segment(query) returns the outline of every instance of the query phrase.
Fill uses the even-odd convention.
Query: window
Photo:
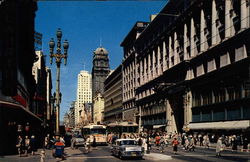
[[[227,109],[227,120],[234,120],[242,118],[241,117],[241,110],[238,106],[237,108],[231,108]]]
[[[249,119],[250,121],[250,107],[244,107],[243,110],[243,119]]]
[[[192,122],[199,122],[200,120],[201,115],[200,117],[200,111],[198,110],[193,110],[192,117]]]
[[[202,113],[202,121],[211,121],[212,117],[211,112],[210,110],[203,110]]]
[[[225,120],[225,110],[223,109],[217,109],[213,111],[213,121],[218,121]]]

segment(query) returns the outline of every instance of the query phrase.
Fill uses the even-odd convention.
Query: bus
[[[126,121],[122,121],[124,122],[116,122],[110,123],[107,125],[107,129],[109,133],[112,132],[118,134],[119,138],[123,137],[122,136],[122,134],[127,135],[138,134],[138,124],[134,122]]]
[[[93,141],[93,137],[95,136],[96,140],[96,144],[99,145],[106,145],[107,143],[107,130],[105,125],[87,125],[82,128],[82,133],[85,137],[90,136],[90,141],[92,145]]]

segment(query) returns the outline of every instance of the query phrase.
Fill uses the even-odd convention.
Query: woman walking
[[[178,142],[177,138],[174,138],[173,142],[172,140],[173,150],[174,154],[178,153],[177,152],[179,142]]]
[[[219,138],[216,145],[216,156],[221,156],[221,151],[223,151],[224,147],[223,148],[222,137],[219,137]]]

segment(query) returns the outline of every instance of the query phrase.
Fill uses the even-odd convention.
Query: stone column
[[[173,65],[172,60],[173,53],[172,48],[172,39],[170,35],[169,37],[169,44],[168,42],[169,46],[169,67],[170,69]]]
[[[142,84],[143,84],[148,81],[148,70],[146,70],[147,68],[147,59],[148,58],[144,57],[144,68],[143,66],[144,70],[144,74],[143,78],[145,79],[142,80]]]
[[[196,33],[195,34],[194,20],[195,19],[191,18],[191,23],[190,38],[190,53],[191,59],[193,56],[194,58],[196,54],[195,53],[195,45],[196,47],[195,43],[195,39],[194,41],[195,37]]]
[[[152,74],[150,66],[151,66],[151,57],[149,52],[148,57],[148,81],[150,81],[152,77]]]
[[[203,52],[206,50],[205,47],[206,42],[205,31],[206,25],[204,13],[203,9],[201,9],[201,13],[200,26],[200,51]]]
[[[163,63],[163,72],[167,69],[166,58],[167,53],[166,52],[166,44],[164,40],[163,43],[163,61],[162,59]]]
[[[231,0],[225,0],[225,38],[231,37],[231,29],[230,29],[232,26],[232,21],[230,17],[230,11],[232,3]]]
[[[143,57],[140,61],[140,81],[138,87],[144,83],[141,82],[145,79],[143,79],[145,76],[145,69],[143,69]],[[144,71],[144,75],[143,73]]]
[[[211,33],[212,39],[211,37],[212,41],[211,39],[212,43],[212,47],[213,46],[217,44],[217,41],[216,37],[218,36],[215,35],[219,34],[217,32],[216,22],[217,16],[216,4],[215,0],[212,0],[212,19],[211,17],[212,23],[212,28],[211,32],[213,33]]]
[[[189,43],[188,44],[187,30],[187,24],[184,24],[184,40],[183,38],[184,42],[184,52],[183,50],[184,54],[184,60],[188,60],[189,57],[188,56],[187,48]]]
[[[158,59],[157,64],[157,68],[158,72],[157,70],[157,76],[161,75],[161,67],[162,65],[160,61],[161,57],[160,46],[158,46],[157,53],[157,59]]]
[[[248,16],[247,12],[248,14],[247,7],[247,0],[241,0],[241,17],[240,15],[241,19],[240,17],[241,23],[241,30],[243,30],[249,27],[249,21],[248,23],[249,19],[247,16]]]
[[[174,51],[173,53],[174,57],[174,65],[175,65],[179,63],[179,55],[177,51],[178,43],[177,37],[177,33],[175,31],[174,34],[174,49],[173,47]]]
[[[156,53],[154,49],[152,54],[153,64],[152,66],[153,70],[153,75],[152,73],[153,78],[152,78],[153,80],[156,76]]]

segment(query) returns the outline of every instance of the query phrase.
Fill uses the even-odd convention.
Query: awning
[[[153,125],[154,130],[155,129],[160,128],[165,126],[167,125]]]
[[[42,120],[33,113],[23,106],[18,104],[4,101],[0,101],[0,105],[5,105],[9,107],[17,108],[21,110],[22,110],[36,119],[40,122],[44,122]]]
[[[217,130],[219,129],[223,129],[227,130],[234,129],[246,129],[250,127],[250,120],[243,120],[239,121],[231,121],[217,122],[213,122],[197,123],[190,123],[188,127],[192,130],[196,130],[213,129]]]
[[[109,123],[108,125],[109,127],[122,126],[138,126],[138,124],[134,122],[112,122],[114,123]]]

